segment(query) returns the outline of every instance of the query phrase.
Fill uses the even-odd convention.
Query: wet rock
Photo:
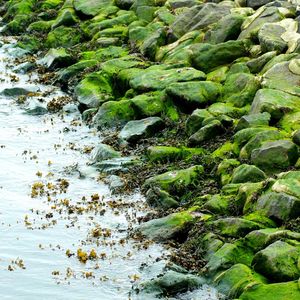
[[[187,292],[201,286],[204,282],[203,278],[190,274],[186,274],[180,273],[170,270],[163,275],[149,281],[142,283],[139,288],[141,291],[140,295],[141,299],[148,299],[146,295],[150,295],[155,298],[165,296],[174,296],[179,293]]]
[[[271,280],[277,282],[287,281],[291,280],[295,280],[299,278],[300,274],[300,270],[297,265],[300,254],[300,248],[291,245],[285,242],[281,241],[277,241],[270,245],[266,248],[256,253],[253,259],[252,265],[256,271],[262,274]]]
[[[140,162],[139,158],[135,156],[130,156],[126,157],[118,157],[107,160],[104,160],[95,164],[95,167],[101,172],[109,174],[114,174],[120,172],[127,172],[130,167],[139,164]]]
[[[38,63],[44,65],[49,69],[53,69],[65,67],[70,65],[75,62],[74,61],[73,57],[63,48],[58,48],[60,49],[50,49],[45,56],[45,57],[39,60]]]
[[[203,167],[199,165],[186,169],[167,172],[150,178],[145,181],[144,186],[145,188],[149,188],[153,186],[158,187],[172,194],[182,194],[188,189],[197,185],[204,171]]]
[[[78,29],[71,27],[59,26],[53,30],[49,33],[45,42],[45,46],[48,48],[60,48],[58,47],[68,48],[72,47],[81,42],[82,38],[81,34]]]
[[[247,56],[248,52],[247,47],[247,41],[227,41],[229,42],[222,43],[215,45],[208,44],[206,43],[194,44],[191,48],[192,53],[191,57],[192,61],[192,65],[196,68],[204,71],[205,72],[210,72],[213,68],[233,62],[236,59],[240,57]]]
[[[265,112],[264,113],[260,113],[256,114],[246,115],[241,118],[240,119],[237,124],[235,128],[237,132],[238,131],[246,128],[253,127],[267,127],[269,124],[271,117],[271,116],[269,113]]]
[[[109,80],[105,75],[100,72],[91,73],[86,76],[75,88],[74,93],[78,100],[80,104],[87,108],[92,108],[99,107],[103,103],[114,99],[113,94],[113,90]]]
[[[252,73],[259,73],[266,64],[277,55],[276,51],[272,51],[263,54],[256,58],[249,60],[246,64]]]
[[[36,93],[39,92],[39,87],[35,86],[26,86],[26,88],[20,87],[18,87],[6,88],[1,91],[0,94],[3,95],[7,97],[14,97],[25,96],[32,93]]]
[[[93,150],[91,154],[91,158],[94,163],[99,162],[110,159],[117,158],[121,157],[121,153],[117,151],[114,150],[111,146],[104,144],[98,144]]]
[[[264,143],[261,147],[252,151],[251,156],[251,161],[257,166],[268,172],[273,172],[277,170],[283,170],[295,164],[298,158],[298,150],[296,145],[290,141],[286,140],[280,140],[274,141]]]
[[[124,187],[125,185],[121,177],[115,175],[111,175],[107,177],[108,184],[111,191],[114,193],[120,192]]]
[[[193,146],[198,145],[199,145],[205,141],[209,140],[216,137],[216,136],[221,134],[224,133],[224,128],[221,123],[221,122],[217,120],[213,120],[208,124],[204,126],[201,128],[189,138],[189,145]]]
[[[290,219],[294,218],[298,216],[300,212],[300,200],[294,196],[283,193],[268,192],[260,197],[257,202],[256,209],[261,211],[267,216],[276,220],[282,221],[286,221]]]
[[[27,62],[17,65],[14,69],[13,67],[13,71],[18,73],[25,74],[33,70],[36,66],[36,64],[32,62]]]
[[[156,90],[163,90],[171,84],[177,82],[182,82],[196,80],[205,80],[206,76],[203,72],[196,70],[192,68],[181,68],[177,69],[165,69],[167,70],[159,69],[151,69],[141,70],[135,77],[131,79],[129,83],[132,88],[138,91],[143,92],[151,91]]]
[[[231,4],[225,3],[219,4],[211,3],[206,3],[202,5],[196,5],[187,10],[176,18],[171,28],[177,38],[181,37],[186,33],[195,30],[205,29],[208,25],[215,23],[220,20],[224,16],[230,13]]]
[[[236,74],[229,75],[226,80],[224,86],[222,96],[224,102],[230,103],[237,107],[242,107],[248,104],[251,104],[255,95],[257,91],[260,87],[260,80],[251,74],[243,73],[234,73]]]
[[[229,218],[225,218],[214,221],[210,223],[213,229],[220,233],[222,235],[229,237],[241,237],[254,230],[260,229],[262,227],[258,223],[244,219],[240,218],[235,218],[231,217]]]
[[[93,17],[100,13],[101,9],[104,7],[108,6],[113,5],[113,1],[109,0],[74,0],[74,7],[76,11],[84,15],[91,17]]]
[[[234,201],[234,200],[231,196],[227,196],[218,194],[216,194],[211,197],[209,197],[209,200],[205,203],[203,204],[202,209],[207,210],[212,213],[216,214],[220,214],[225,215],[230,214],[230,208]]]
[[[197,109],[193,111],[193,112],[188,118],[185,125],[186,131],[188,135],[191,135],[198,131],[202,126],[203,125],[202,123],[205,119],[213,117],[214,116],[205,109]]]
[[[151,162],[168,162],[180,160],[190,160],[195,156],[201,156],[205,154],[206,153],[204,149],[200,148],[194,148],[180,147],[180,148],[165,146],[152,146],[147,149],[147,153],[148,157]]]
[[[293,137],[292,138],[294,143],[298,145],[299,147],[300,145],[300,130],[297,130],[297,131],[293,133]]]
[[[43,104],[36,100],[31,100],[29,104],[25,109],[26,113],[30,115],[43,115],[47,113],[48,113],[48,111],[44,104]]]
[[[163,128],[164,124],[163,120],[161,118],[157,117],[150,117],[145,119],[133,121],[129,121],[123,128],[119,134],[119,139],[120,137],[121,141],[125,141],[129,143],[134,143],[141,139],[145,138],[150,137]]]
[[[144,236],[149,239],[162,242],[165,242],[172,239],[176,239],[176,237],[181,237],[181,240],[184,236],[184,234],[193,222],[195,218],[192,213],[185,211],[177,213],[174,213],[167,216],[159,219],[155,219],[144,223],[139,226],[137,230]]]
[[[146,200],[149,205],[160,209],[164,209],[177,208],[179,205],[178,201],[173,198],[169,193],[158,188],[153,187],[149,189],[146,194]]]
[[[287,44],[281,37],[282,34],[287,30],[278,24],[274,23],[265,23],[261,28],[258,33],[258,38],[263,52],[273,51],[277,51],[278,53],[282,53],[286,48],[287,50]]]
[[[103,104],[99,109],[97,113],[93,118],[93,122],[97,127],[99,129],[103,128],[116,127],[136,118],[136,113],[130,100],[122,100],[118,101],[109,101]]]
[[[299,103],[299,97],[277,90],[273,89],[262,89],[258,90],[252,103],[250,113],[252,114],[266,112],[270,113],[272,120],[279,120],[284,114],[288,112],[299,111],[300,106]]]
[[[65,26],[72,26],[76,24],[79,20],[77,16],[76,15],[75,10],[72,8],[66,8],[62,10],[61,10],[58,16],[52,25],[52,29],[54,29],[62,25]]]
[[[218,290],[222,293],[233,299],[239,297],[242,292],[247,289],[248,286],[256,285],[259,284],[268,282],[264,277],[250,269],[248,266],[241,264],[235,264],[234,266],[218,275],[214,281],[217,286]]]
[[[192,82],[182,82],[174,83],[170,85],[166,88],[166,92],[171,98],[182,110],[186,111],[190,111],[198,107],[204,106],[210,103],[214,103],[220,94],[222,87],[220,84],[212,82],[207,81],[199,82],[194,81]]]
[[[280,300],[285,299],[294,300],[298,300],[300,295],[300,290],[297,282],[293,281],[293,282],[280,283],[268,284],[264,284],[251,286],[245,291],[243,293],[240,297],[241,300],[246,300],[265,299]]]
[[[238,36],[239,35],[241,30],[241,26],[244,20],[244,17],[239,14],[235,14],[233,13],[221,18],[221,20],[217,22],[215,26],[207,32],[205,36],[204,41],[205,42],[213,44],[216,44],[228,41],[229,40],[235,40]]]
[[[252,165],[242,164],[234,170],[232,177],[232,183],[236,183],[255,182],[259,182],[265,180],[267,177],[265,173],[261,170],[255,166]]]

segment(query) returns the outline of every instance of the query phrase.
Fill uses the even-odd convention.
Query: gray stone
[[[64,67],[71,65],[74,61],[74,60],[71,55],[67,53],[67,51],[63,48],[59,48],[61,49],[50,49],[45,56],[45,57],[38,61],[38,63],[43,65],[50,69],[54,69]]]
[[[202,122],[206,119],[214,116],[205,109],[197,109],[193,111],[193,112],[189,117],[186,122],[185,126],[187,134],[190,135],[191,135],[198,131],[202,126]]]
[[[120,132],[119,137],[122,141],[125,141],[131,143],[137,142],[138,140],[152,136],[164,126],[164,123],[161,118],[157,117],[151,117],[141,120],[129,121]]]
[[[256,58],[249,60],[246,64],[248,67],[251,73],[255,73],[253,74],[259,73],[266,64],[267,63],[277,55],[276,51],[272,51],[263,54]]]
[[[269,113],[265,112],[264,113],[260,113],[256,114],[246,115],[241,118],[240,119],[237,124],[235,128],[237,132],[238,131],[247,128],[251,127],[268,126],[271,118],[271,116]]]
[[[101,172],[109,174],[114,174],[121,171],[122,172],[127,172],[129,168],[140,163],[140,161],[138,157],[134,156],[130,156],[128,157],[119,157],[107,160],[104,160],[95,164],[96,168]]]
[[[26,86],[26,88],[24,87],[18,87],[6,88],[1,91],[0,94],[5,96],[8,97],[12,97],[27,96],[27,95],[32,93],[36,93],[40,91],[39,87],[35,86]]]
[[[148,190],[146,194],[146,198],[147,202],[150,206],[155,207],[161,209],[177,208],[179,205],[178,201],[177,201],[167,192],[155,187],[153,187]]]
[[[255,182],[259,182],[266,179],[267,177],[265,173],[261,170],[255,166],[252,165],[242,164],[235,169],[232,176],[232,183],[236,183]]]
[[[99,162],[110,159],[117,158],[121,157],[121,153],[117,151],[114,150],[111,146],[104,144],[98,144],[93,150],[91,154],[91,158],[94,163]]]

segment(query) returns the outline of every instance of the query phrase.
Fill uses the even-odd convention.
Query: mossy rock
[[[46,21],[41,20],[43,21],[38,21],[34,22],[29,25],[27,30],[31,33],[35,32],[44,33],[49,33],[51,30],[52,25],[54,24],[54,20]]]
[[[185,233],[192,223],[194,222],[195,218],[193,214],[187,211],[182,211],[184,212],[174,213],[167,216],[159,219],[155,219],[144,223],[139,226],[137,230],[144,236],[149,239],[157,241],[161,241],[161,242],[170,240],[175,238]]]
[[[208,72],[215,68],[232,62],[236,59],[240,57],[247,56],[248,52],[247,47],[247,41],[227,41],[229,42],[221,43],[216,45],[206,44],[208,43],[195,44],[191,47],[192,53],[192,64],[195,68],[205,71],[203,72]]]
[[[88,108],[92,108],[99,107],[103,103],[114,99],[113,94],[113,89],[110,82],[109,78],[101,72],[97,72],[95,73],[90,73],[76,86],[74,91],[75,95],[80,103],[81,104]]]
[[[167,192],[158,188],[151,188],[147,191],[146,196],[146,200],[148,204],[152,207],[154,207],[160,209],[164,209],[177,208],[179,205],[178,201],[176,200]]]
[[[122,100],[118,101],[109,101],[104,103],[99,109],[97,113],[93,118],[93,122],[98,129],[104,128],[108,128],[117,127],[131,120],[136,119],[137,115],[132,103],[130,100]]]
[[[232,176],[232,171],[241,164],[237,159],[225,159],[221,161],[221,162],[218,166],[216,174],[220,177],[221,183],[223,185],[225,185],[231,182]]]
[[[102,8],[106,6],[110,6],[114,4],[114,1],[112,0],[74,0],[74,6],[75,10],[81,14],[91,17],[98,15]]]
[[[58,15],[52,26],[52,30],[53,29],[60,26],[72,26],[78,23],[79,21],[74,9],[72,8],[66,8],[62,10],[61,10]]]
[[[246,115],[240,118],[240,119],[236,125],[235,129],[238,131],[246,128],[253,127],[267,127],[269,124],[271,117],[271,116],[269,113],[265,112],[264,113],[260,113],[256,114]]]
[[[185,125],[185,128],[188,135],[191,135],[198,131],[203,125],[203,122],[205,119],[213,117],[214,116],[205,109],[197,109],[193,111],[193,112],[188,118]]]
[[[80,33],[77,29],[63,26],[59,26],[49,33],[46,40],[45,45],[46,47],[51,48],[57,48],[61,47],[68,48],[74,46],[82,41],[82,38]]]
[[[170,84],[166,89],[167,94],[175,103],[177,105],[184,111],[191,111],[196,108],[202,107],[212,103],[216,101],[221,92],[222,88],[220,84],[208,81],[191,81],[189,82],[179,82]]]
[[[232,183],[238,183],[253,182],[253,183],[262,181],[266,179],[267,177],[265,173],[261,170],[255,166],[251,165],[243,164],[234,169],[232,176]]]
[[[298,259],[300,255],[300,248],[291,245],[285,242],[281,241],[277,241],[257,253],[256,254],[253,259],[252,264],[255,270],[268,278],[273,281],[278,282],[293,280],[299,279],[300,274],[300,270],[298,267]]]
[[[227,76],[223,89],[222,98],[224,102],[232,103],[236,107],[243,107],[248,104],[251,104],[255,95],[257,91],[260,87],[260,82],[258,78],[251,74],[243,73],[236,73],[231,75]]]
[[[216,102],[218,103],[213,103],[213,104],[209,106],[207,110],[213,115],[216,116],[225,115],[234,118],[239,118],[244,115],[248,113],[249,109],[249,107],[247,106],[240,108],[235,107],[230,103],[224,103]]]
[[[189,189],[195,187],[199,182],[204,171],[203,166],[197,165],[199,166],[194,166],[187,169],[171,171],[152,177],[146,180],[144,184],[144,188],[149,188],[153,186],[156,186],[164,190],[165,190],[171,194],[179,195],[183,195]]]
[[[267,281],[264,277],[259,274],[255,272],[247,266],[242,264],[235,264],[235,265],[215,277],[214,282],[216,285],[218,290],[222,293],[233,299],[240,296],[243,291],[247,290],[248,287],[258,284],[267,283]]]
[[[300,290],[297,282],[295,280],[294,282],[276,283],[272,284],[268,284],[254,285],[250,287],[240,296],[240,300],[255,300],[259,299],[272,300],[286,300],[284,299],[293,300],[298,300],[300,296]]]

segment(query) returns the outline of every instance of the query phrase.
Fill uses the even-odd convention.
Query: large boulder
[[[220,84],[208,81],[193,81],[189,82],[180,82],[174,83],[170,85],[166,88],[166,92],[171,98],[182,110],[186,111],[190,111],[194,109],[202,106],[206,106],[208,104],[213,102],[217,99],[220,94],[222,86]]]
[[[264,143],[261,147],[253,150],[251,154],[251,161],[257,166],[268,172],[274,172],[277,170],[283,170],[295,164],[298,158],[298,150],[296,145],[290,141],[286,140],[280,140],[276,141],[272,141]]]
[[[114,1],[112,0],[74,0],[74,7],[76,11],[82,14],[87,16],[92,17],[96,16],[100,12],[102,8],[108,6],[113,5]]]
[[[204,43],[194,44],[191,48],[192,53],[191,57],[193,66],[205,72],[210,72],[213,68],[233,62],[236,59],[240,57],[247,56],[248,52],[248,47],[246,41],[230,41],[222,43],[215,45]]]
[[[238,131],[246,128],[253,127],[259,127],[268,126],[271,118],[270,114],[266,112],[262,113],[260,113],[248,115],[243,116],[238,122],[235,128]]]
[[[264,181],[267,177],[265,173],[261,170],[255,166],[251,165],[243,164],[234,169],[231,182],[234,183],[256,182]]]
[[[293,246],[285,242],[281,241],[277,241],[270,245],[266,248],[256,253],[253,259],[252,264],[255,270],[268,278],[273,281],[278,282],[293,280],[299,279],[300,274],[300,270],[298,267],[298,259],[300,255],[300,247]]]
[[[299,216],[300,210],[300,201],[297,197],[281,192],[282,193],[272,192],[268,192],[260,197],[257,201],[256,208],[257,210],[261,211],[266,215],[271,218],[282,222]]]
[[[74,63],[74,59],[64,48],[61,48],[57,49],[50,49],[46,54],[39,62],[41,64],[45,66],[49,69],[52,69],[66,67]]]

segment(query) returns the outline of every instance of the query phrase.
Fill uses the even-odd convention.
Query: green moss
[[[61,47],[68,48],[74,46],[79,43],[82,39],[82,38],[78,30],[74,28],[64,27],[65,26],[60,26],[55,29],[48,34],[45,45],[49,48],[57,48]]]

